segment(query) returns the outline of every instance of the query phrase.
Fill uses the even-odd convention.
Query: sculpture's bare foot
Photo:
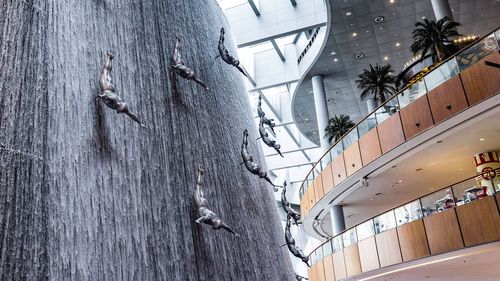
[[[110,58],[113,59],[114,58],[114,54],[110,51],[107,51],[106,55]]]

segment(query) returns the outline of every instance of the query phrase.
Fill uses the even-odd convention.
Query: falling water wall
[[[283,238],[271,188],[239,166],[242,132],[247,127],[252,137],[249,148],[258,158],[255,126],[241,75],[233,68],[213,58],[217,55],[218,32],[221,26],[229,29],[216,0],[9,0],[0,2],[0,280],[292,280],[293,276],[287,251],[279,248]],[[115,53],[112,75],[117,92],[139,116],[149,129],[143,129],[125,115],[116,113],[93,99],[99,90],[98,80],[106,49]],[[194,224],[196,216],[192,199],[198,162],[205,166],[205,194],[214,210],[242,236],[238,238],[225,231],[213,231],[210,226]],[[170,58],[175,42],[175,34],[182,38],[184,60],[212,90],[206,91],[196,84],[179,78],[170,72]],[[225,43],[233,54],[236,50],[230,37]]]

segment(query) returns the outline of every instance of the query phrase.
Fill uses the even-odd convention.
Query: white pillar
[[[344,217],[343,208],[341,205],[335,205],[330,207],[330,213],[332,226],[332,230],[333,236],[335,236],[339,234],[345,230],[345,221]]]
[[[376,99],[372,97],[373,98],[368,98],[366,102],[367,104],[368,113],[370,113],[377,108],[378,104]]]
[[[317,75],[312,77],[312,86],[314,95],[315,107],[319,133],[320,143],[323,152],[325,152],[330,146],[327,138],[325,138],[325,128],[327,127],[329,118],[327,103],[326,98],[326,94],[322,75]]]
[[[449,20],[453,20],[453,16],[448,0],[431,0],[432,5],[436,20],[437,21],[447,16]]]

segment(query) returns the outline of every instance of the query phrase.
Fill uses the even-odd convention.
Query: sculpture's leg
[[[236,67],[245,77],[248,77],[246,73],[242,67],[238,65],[234,67]]]
[[[207,90],[209,90],[209,88],[205,85],[203,81],[202,81],[195,76],[192,78],[196,83],[197,83]]]
[[[140,127],[145,127],[141,122],[137,116],[133,113],[127,110],[125,113],[133,120],[139,124],[142,126]]]

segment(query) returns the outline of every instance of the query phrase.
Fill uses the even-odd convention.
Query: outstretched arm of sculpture
[[[246,77],[248,77],[244,69],[243,69],[239,64],[234,66]]]
[[[207,90],[209,90],[209,88],[205,85],[203,81],[196,77],[198,76],[194,75],[193,74],[192,80],[199,84],[200,85]]]
[[[222,228],[223,228],[227,231],[235,235],[236,237],[240,237],[240,235],[232,230],[232,228],[228,226],[228,225],[223,222],[222,223]]]
[[[140,124],[141,127],[146,128],[146,126],[142,123],[141,122],[139,118],[138,119],[137,115],[132,112],[127,108],[127,109],[124,113],[127,115],[133,120],[139,124]]]

